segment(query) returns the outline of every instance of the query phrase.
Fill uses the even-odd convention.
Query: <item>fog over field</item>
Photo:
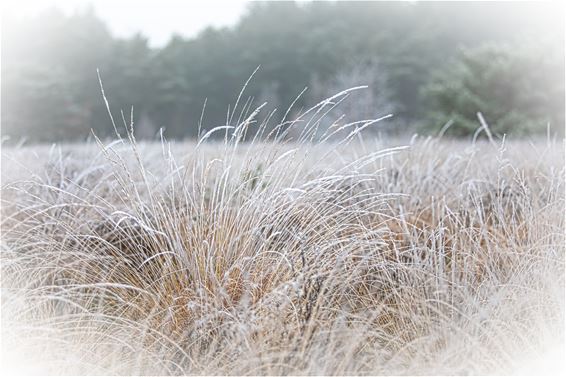
[[[0,238],[1,372],[7,375],[414,375],[561,374],[565,373],[565,226],[564,21],[559,3],[448,3],[410,2],[250,2],[236,23],[223,27],[214,22],[199,34],[173,36],[162,46],[152,46],[144,35],[115,36],[93,8],[72,13],[51,9],[39,11],[26,21],[10,19],[2,25],[2,116],[0,166]],[[133,7],[132,19],[148,14]],[[179,19],[192,8],[179,6]]]

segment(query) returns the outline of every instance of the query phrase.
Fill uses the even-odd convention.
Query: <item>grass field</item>
[[[122,141],[74,145],[4,148],[2,156],[2,342],[4,367],[26,372],[97,374],[466,374],[541,372],[559,365],[564,348],[564,145],[562,140],[474,142],[418,137],[405,141],[360,139],[356,130],[339,141],[314,141],[309,130],[295,142],[241,141],[246,127],[231,128],[224,141],[137,143],[130,134]]]

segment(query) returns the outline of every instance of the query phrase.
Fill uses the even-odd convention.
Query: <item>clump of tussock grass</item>
[[[563,344],[564,224],[564,170],[561,146],[555,142],[526,146],[519,142],[494,144],[455,142],[432,138],[415,140],[406,148],[384,148],[380,141],[365,142],[355,139],[373,120],[332,128],[322,134],[318,126],[328,110],[348,94],[348,90],[306,111],[295,120],[269,129],[268,120],[256,126],[247,102],[225,125],[204,133],[197,143],[137,143],[128,123],[126,137],[112,143],[43,150],[45,164],[27,173],[27,177],[4,182],[2,189],[2,298],[4,351],[44,355],[36,360],[42,371],[74,373],[163,374],[305,374],[506,373],[516,371],[523,357],[542,353],[549,342]],[[347,134],[341,142],[331,141],[333,133]],[[224,135],[223,141],[209,141],[216,132]],[[524,158],[527,150],[539,160]],[[17,342],[16,337],[26,337],[25,345]],[[294,131],[297,141],[287,139]]]

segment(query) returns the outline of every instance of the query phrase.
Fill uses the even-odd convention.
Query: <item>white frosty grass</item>
[[[341,142],[321,140],[342,126],[321,133],[316,123],[326,103],[306,115],[294,142],[261,142],[255,138],[241,139],[252,126],[267,134],[265,125],[252,125],[253,116],[230,121],[238,127],[215,129],[225,140],[211,142],[206,135],[197,143],[136,143],[131,133],[118,142],[50,147],[5,148],[2,158],[2,351],[4,368],[18,373],[113,374],[458,374],[544,372],[563,365],[551,355],[560,356],[564,347],[564,145],[557,141],[474,143],[415,137],[406,147],[389,148],[383,140],[360,142],[357,132],[373,121],[363,122],[341,130]]]

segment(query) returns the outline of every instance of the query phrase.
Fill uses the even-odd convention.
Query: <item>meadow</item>
[[[390,139],[364,133],[379,122],[372,120],[320,129],[325,102],[295,120],[272,128],[254,122],[255,111],[202,134],[197,142],[137,141],[128,124],[116,128],[116,139],[77,144],[4,147],[2,152],[1,245],[2,352],[4,367],[27,373],[72,374],[228,374],[240,375],[325,374],[514,374],[534,366],[536,374],[558,363],[564,348],[564,142],[550,137],[527,140],[496,138],[485,126],[473,139],[455,140],[439,136]]]

